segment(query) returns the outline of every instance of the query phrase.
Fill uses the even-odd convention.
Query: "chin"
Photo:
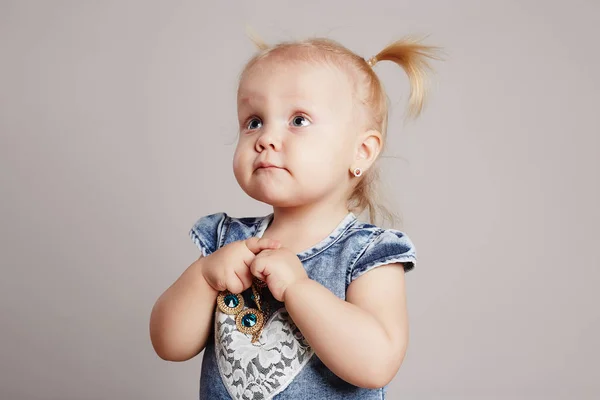
[[[249,196],[256,200],[270,205],[274,207],[287,207],[296,206],[302,203],[301,198],[284,192],[281,188],[255,188],[242,188]]]

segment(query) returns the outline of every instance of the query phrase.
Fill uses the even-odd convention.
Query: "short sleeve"
[[[208,256],[217,250],[220,246],[221,233],[224,222],[227,216],[225,213],[220,212],[204,216],[198,219],[194,224],[189,232],[189,236],[199,249],[204,257]]]
[[[403,263],[405,272],[407,272],[413,269],[417,260],[415,247],[410,238],[404,233],[400,231],[392,229],[382,230],[372,236],[353,266],[351,274],[351,282],[365,273],[379,266],[392,263]]]

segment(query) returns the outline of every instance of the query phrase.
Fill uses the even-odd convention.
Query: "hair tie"
[[[373,56],[367,60],[365,60],[367,64],[371,67],[372,67],[376,64],[378,60],[377,61],[377,56]]]

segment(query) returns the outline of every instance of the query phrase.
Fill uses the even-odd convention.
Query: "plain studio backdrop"
[[[293,1],[5,1],[0,1],[0,154],[1,158],[0,399],[197,399],[201,355],[181,364],[162,361],[152,350],[148,329],[150,311],[157,297],[200,255],[187,233],[198,217],[223,210],[233,216],[265,215],[271,208],[246,196],[235,182],[231,162],[237,131],[235,91],[240,68],[256,49],[244,31],[248,23],[268,42],[327,35],[367,58],[405,34],[428,35],[426,43],[444,47],[446,61],[434,63],[430,102],[419,120],[405,122],[408,83],[402,70],[386,62],[375,65],[392,102],[388,149],[381,163],[387,200],[404,219],[399,227],[414,240],[420,260],[406,278],[411,338],[405,361],[389,388],[389,399],[600,399],[599,367],[600,199],[600,132],[598,126],[600,7],[597,1]]]

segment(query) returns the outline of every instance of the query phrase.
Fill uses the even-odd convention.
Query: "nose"
[[[279,151],[281,147],[281,140],[275,129],[268,129],[263,128],[256,142],[255,146],[256,152],[261,152],[266,149],[269,148],[275,151]]]

